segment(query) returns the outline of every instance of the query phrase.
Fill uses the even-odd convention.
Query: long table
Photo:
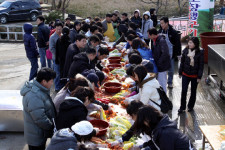
[[[225,136],[219,133],[225,129],[225,125],[211,125],[209,126],[200,126],[200,128],[203,134],[203,141],[202,150],[205,150],[205,146],[206,140],[206,138],[208,142],[214,150],[219,150],[219,149],[221,146],[221,142],[224,141],[225,141]]]

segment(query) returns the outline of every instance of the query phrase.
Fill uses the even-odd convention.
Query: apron
[[[116,42],[120,37],[120,36],[117,28],[114,28],[114,33],[115,31],[114,35],[116,38]],[[113,26],[117,25],[117,23],[113,23]]]
[[[109,42],[114,42],[116,40],[116,36],[115,38],[114,33],[115,33],[112,23],[107,23],[107,30],[104,34],[105,37],[106,35],[109,39]]]
[[[168,34],[168,29],[166,34],[163,34],[163,30],[162,29],[161,35],[164,35],[165,37],[166,42],[168,46],[170,58],[171,60],[173,56],[173,44],[170,42]]]

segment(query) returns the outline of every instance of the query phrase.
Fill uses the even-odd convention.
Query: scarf
[[[189,49],[187,57],[188,56],[190,59],[190,64],[193,68],[194,66],[194,62],[195,50],[193,50]]]

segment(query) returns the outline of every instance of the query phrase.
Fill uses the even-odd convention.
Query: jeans
[[[52,64],[52,59],[47,59],[48,67],[48,68],[52,68],[53,62]]]
[[[58,64],[57,65],[53,59],[53,68],[56,73],[56,78],[54,79],[55,89],[57,91],[58,91],[62,88],[62,84],[60,82],[60,66]]]
[[[45,150],[45,145],[38,146],[34,146],[28,145],[29,150]]]
[[[193,109],[196,101],[196,94],[198,82],[197,83],[197,78],[191,78],[183,75],[182,78],[182,87],[181,100],[181,104],[180,108],[181,110],[185,110],[186,108],[186,99],[188,87],[188,86],[191,81],[191,95],[188,103],[188,107],[189,109]]]
[[[36,58],[29,58],[29,60],[31,64],[31,68],[30,72],[29,81],[34,79],[37,75],[38,67],[38,59]]]
[[[168,71],[168,84],[171,84],[172,86],[173,82],[174,68],[174,59],[172,59],[174,58],[170,59],[171,65],[170,69]]]
[[[39,48],[39,52],[41,65],[42,69],[44,67],[46,67],[46,53],[47,47],[43,48]],[[48,68],[52,68],[52,61],[49,59],[47,59],[48,64]]]
[[[166,88],[167,82],[167,71],[163,71],[165,72],[158,72],[158,76],[157,79],[159,83],[162,87],[166,94],[167,92],[167,86]]]

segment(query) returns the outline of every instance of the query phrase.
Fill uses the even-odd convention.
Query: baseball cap
[[[92,83],[94,83],[97,88],[99,87],[98,84],[99,79],[97,75],[95,74],[97,73],[90,73],[87,75],[87,79]]]

